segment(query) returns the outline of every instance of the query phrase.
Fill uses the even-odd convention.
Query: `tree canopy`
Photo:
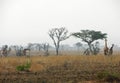
[[[106,33],[102,33],[101,31],[87,30],[81,30],[81,32],[76,32],[72,34],[74,36],[78,38],[82,39],[82,41],[89,43],[91,43],[96,40],[101,39],[107,38],[106,37],[107,34]]]
[[[92,42],[93,42],[99,39],[103,39],[107,37],[107,34],[106,33],[102,33],[101,31],[87,30],[81,30],[81,32],[78,32],[72,33],[73,36],[78,38],[82,39],[82,41],[87,43],[92,54],[93,50],[92,52],[91,46]]]
[[[60,44],[60,42],[66,40],[68,37],[69,39],[68,30],[64,27],[60,27],[62,28],[52,28],[51,31],[50,29],[48,33],[51,39],[52,39],[56,49],[56,55],[58,55],[59,48]]]

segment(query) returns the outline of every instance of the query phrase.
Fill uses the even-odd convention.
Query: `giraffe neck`
[[[105,48],[107,48],[107,40],[105,40]]]
[[[112,45],[111,49],[113,49],[114,45]]]

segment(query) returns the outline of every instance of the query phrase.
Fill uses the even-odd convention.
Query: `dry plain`
[[[111,56],[97,55],[83,56],[85,55],[75,55],[71,54],[73,55],[61,55],[57,56],[53,55],[47,56],[35,56],[27,57],[23,56],[19,57],[15,56],[1,57],[0,60],[0,83],[120,83],[120,56],[119,54],[115,54]],[[30,71],[18,71],[16,68],[17,66],[26,64],[26,62],[30,62],[31,64],[29,70]]]

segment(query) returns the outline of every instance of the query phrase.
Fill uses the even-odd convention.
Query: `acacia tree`
[[[72,34],[74,36],[78,38],[82,39],[82,41],[87,43],[89,47],[91,53],[94,54],[93,50],[92,49],[92,43],[97,40],[99,39],[103,39],[106,38],[107,33],[106,35],[106,33],[102,33],[101,31],[87,30],[81,30],[81,32],[76,32]]]
[[[60,42],[65,40],[70,37],[68,35],[68,30],[64,27],[60,27],[62,28],[54,28],[50,30],[49,31],[48,33],[50,37],[53,41],[56,51],[56,55],[60,54],[57,52],[59,52]]]

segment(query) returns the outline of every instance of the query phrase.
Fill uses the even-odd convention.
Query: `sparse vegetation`
[[[16,67],[16,70],[19,71],[29,71],[30,67],[31,67],[31,63],[27,61],[25,64],[19,65]]]
[[[116,82],[118,81],[119,83],[120,79],[120,74],[107,72],[108,71],[105,71],[98,73],[97,76],[100,80],[111,82],[117,81]]]
[[[33,56],[29,58],[30,62],[30,64],[27,63],[28,59],[27,57],[6,57],[0,58],[0,74],[1,72],[0,78],[0,82],[4,81],[3,80],[8,83],[10,80],[11,82],[9,83],[16,83],[20,82],[24,83],[33,83],[31,82],[38,83],[43,83],[41,82],[50,83],[64,83],[62,82],[69,83],[69,82],[76,83],[90,83],[88,82],[95,83],[101,83],[102,80],[102,83],[106,82],[119,83],[120,75],[120,57],[119,55],[109,56],[97,55],[99,56],[87,56],[67,55],[65,56],[50,56],[46,57],[42,56]],[[16,67],[18,66],[18,70],[23,71],[27,68],[31,71],[29,72],[19,73],[16,71]],[[18,65],[20,64],[23,64],[22,66]],[[24,68],[22,70],[23,65],[24,65]],[[6,78],[3,77],[7,76],[6,77]],[[17,80],[12,80],[15,79]],[[26,68],[25,66],[26,64]]]

